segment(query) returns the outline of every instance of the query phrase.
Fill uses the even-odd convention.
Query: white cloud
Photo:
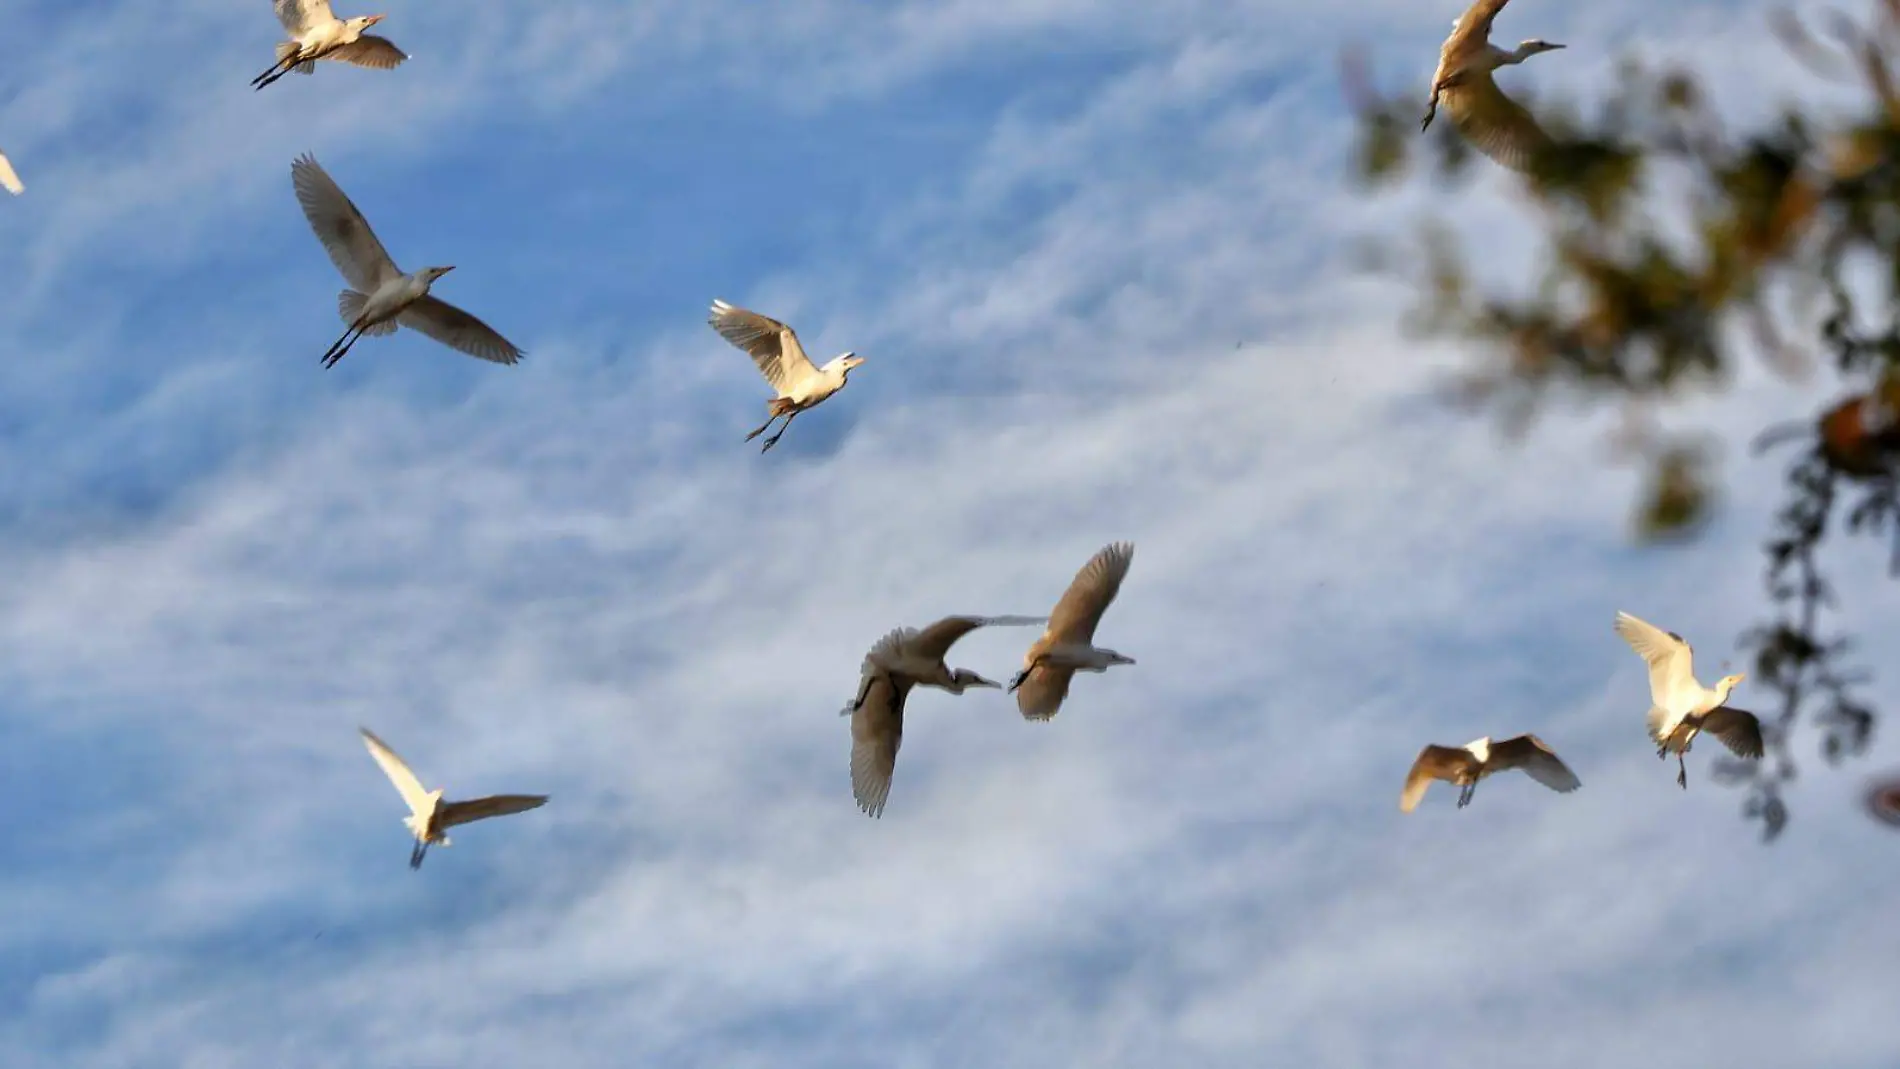
[[[49,832],[13,840],[0,934],[34,1011],[0,1030],[0,1046],[60,1066],[181,1065],[1247,1065],[1299,1059],[1337,1064],[1886,1064],[1897,1045],[1861,1007],[1892,957],[1879,890],[1900,874],[1890,834],[1850,813],[1851,776],[1804,777],[1787,841],[1763,851],[1698,758],[1686,794],[1641,742],[1642,667],[1608,630],[1615,607],[1653,614],[1719,657],[1759,603],[1755,542],[1775,491],[1740,461],[1730,513],[1693,552],[1637,552],[1623,542],[1630,475],[1601,464],[1596,425],[1558,421],[1508,453],[1491,430],[1420,399],[1454,354],[1397,339],[1392,291],[1349,279],[1330,250],[1358,227],[1395,221],[1336,186],[1339,114],[1315,111],[1331,76],[1302,65],[1278,89],[1251,94],[1250,43],[1297,51],[1340,36],[1344,21],[1285,28],[1286,6],[1195,5],[1193,25],[1127,6],[943,4],[863,15],[847,4],[711,13],[561,4],[412,16],[484,58],[522,17],[532,41],[516,67],[473,64],[378,81],[326,71],[326,142],[360,165],[480,134],[484,111],[557,65],[563,104],[707,54],[787,57],[793,73],[829,72],[842,122],[856,95],[1061,36],[1132,52],[1071,107],[1012,103],[985,148],[898,217],[872,219],[864,265],[800,276],[798,263],[757,268],[818,340],[874,354],[852,385],[763,458],[737,438],[761,404],[746,361],[690,320],[635,337],[639,361],[610,360],[629,321],[537,324],[535,290],[496,308],[539,333],[532,360],[447,398],[383,389],[404,365],[455,358],[391,341],[356,387],[249,385],[263,414],[216,404],[263,329],[242,306],[207,311],[208,344],[144,403],[150,430],[186,411],[237,440],[151,511],[69,541],[5,532],[0,657],[8,721],[59,761],[18,770],[14,811],[57,788]],[[1043,613],[1090,551],[1121,537],[1140,548],[1100,638],[1140,663],[1081,680],[1055,723],[1025,725],[1003,695],[916,695],[887,816],[869,822],[849,802],[845,702],[863,650],[888,628],[954,611]],[[313,254],[278,185],[291,142],[166,98],[148,142],[32,222],[46,270],[112,271],[96,239],[149,203],[233,204],[291,249]],[[1519,778],[1487,782],[1464,813],[1441,791],[1401,818],[1396,787],[1419,744],[1535,729],[1572,760],[1586,788],[1560,799]],[[411,876],[396,798],[353,738],[367,723],[453,793],[547,790],[547,808],[468,830]],[[1703,414],[1732,441],[1787,404],[1782,388],[1752,382]],[[967,637],[952,660],[1004,676],[1029,638],[1006,628]],[[16,295],[11,320],[73,315],[51,284]],[[153,187],[155,161],[185,144],[202,151],[173,191]],[[1896,633],[1891,609],[1852,598],[1850,617],[1870,637]],[[710,107],[762,98],[731,58]],[[300,285],[327,270],[310,254],[249,286]],[[1438,17],[1389,4],[1369,14],[1429,38]],[[204,251],[159,243],[124,254],[204,269]],[[269,35],[223,40],[216,79]],[[80,426],[68,451],[97,454],[115,439]],[[52,55],[105,47],[66,37]]]

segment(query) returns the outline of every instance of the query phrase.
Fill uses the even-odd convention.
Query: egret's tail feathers
[[[278,43],[275,47],[275,53],[278,64],[282,65],[292,58],[300,49],[300,44],[293,40],[287,40]]]
[[[310,75],[315,73],[315,61],[305,61],[294,68],[295,73],[303,75]]]
[[[338,300],[339,315],[344,322],[353,326],[358,326],[357,320],[362,313],[369,299],[366,295],[353,290],[345,289],[339,293]],[[397,323],[393,318],[382,322],[361,327],[363,333],[372,336],[380,336],[394,333],[397,329]]]
[[[1663,743],[1666,736],[1675,725],[1671,722],[1672,718],[1668,711],[1658,706],[1652,706],[1647,715],[1647,729],[1651,739],[1659,745]]]

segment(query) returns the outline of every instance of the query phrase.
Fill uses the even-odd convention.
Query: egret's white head
[[[835,362],[841,372],[846,373],[864,363],[864,359],[853,352],[846,352],[836,359]]]
[[[983,677],[969,669],[957,669],[953,672],[952,679],[957,691],[973,687],[984,687],[1001,689],[1001,684]]]
[[[1722,677],[1713,689],[1725,700],[1735,687],[1745,679],[1745,673],[1738,673]]]
[[[421,279],[424,283],[431,283],[455,269],[453,265],[447,266],[428,267],[419,272]]]
[[[352,32],[359,33],[383,20],[385,16],[381,14],[372,14],[374,15],[358,16],[346,20],[346,24]]]
[[[1540,39],[1530,39],[1521,42],[1517,50],[1519,55],[1525,57],[1545,52],[1566,48],[1563,44],[1550,42]]]

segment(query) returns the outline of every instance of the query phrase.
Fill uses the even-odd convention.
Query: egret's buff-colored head
[[[1746,673],[1738,673],[1725,676],[1718,681],[1713,689],[1725,698],[1745,679]]]

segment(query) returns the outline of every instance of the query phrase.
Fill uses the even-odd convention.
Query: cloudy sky
[[[0,207],[0,551],[0,1044],[7,1067],[671,1067],[1868,1066],[1900,1064],[1894,1015],[1900,839],[1854,812],[1865,774],[1900,762],[1900,741],[1841,773],[1807,761],[1785,841],[1764,849],[1698,748],[1685,794],[1643,740],[1643,667],[1608,626],[1626,608],[1690,635],[1712,675],[1760,609],[1758,550],[1781,462],[1728,451],[1724,512],[1692,549],[1636,549],[1625,522],[1637,475],[1606,457],[1601,420],[1557,418],[1518,446],[1430,397],[1472,354],[1403,337],[1404,291],[1356,272],[1353,248],[1437,211],[1486,244],[1499,281],[1520,280],[1534,253],[1507,182],[1367,199],[1342,178],[1351,132],[1332,57],[1348,39],[1370,47],[1388,84],[1422,86],[1454,7],[1408,0],[1301,6],[1286,0],[890,0],[400,3],[382,27],[414,57],[396,73],[331,68],[251,93],[279,31],[263,0],[120,4],[1,0],[0,139],[30,188]],[[1044,613],[1089,553],[1119,538],[1139,551],[1099,638],[1140,663],[1081,680],[1055,722],[1029,725],[999,693],[916,694],[889,810],[873,822],[851,804],[844,719],[863,651],[887,629],[953,612]],[[1761,32],[1763,4],[1519,3],[1498,32],[1569,42],[1514,82],[1600,93],[1620,46],[1701,62],[1738,116],[1814,90]],[[529,350],[512,369],[467,359],[410,334],[366,341],[326,373],[339,281],[294,203],[288,164],[309,150],[354,197],[401,265],[457,264],[439,289]],[[866,365],[765,458],[742,441],[770,391],[703,322],[714,296],[789,319],[819,359],[852,348]],[[1394,802],[1417,747],[1532,730],[1561,750],[1586,786],[1561,798],[1518,776],[1489,782],[1462,813],[1441,786],[1409,817]],[[549,792],[546,809],[465,830],[411,874],[400,803],[355,736],[369,724],[449,794]],[[1665,417],[1737,441],[1832,392],[1744,377],[1722,398]],[[1843,618],[1877,651],[1900,639],[1900,600],[1876,584],[1850,591]],[[1032,633],[1012,629],[969,636],[954,662],[1006,677]],[[1878,547],[1842,548],[1842,570],[1877,575]],[[1891,672],[1869,695],[1900,708]]]

